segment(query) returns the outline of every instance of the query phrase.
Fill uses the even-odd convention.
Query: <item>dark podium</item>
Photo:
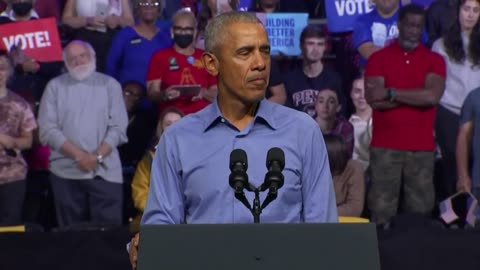
[[[306,270],[310,269],[343,270],[380,270],[377,242],[376,229],[375,224],[333,223],[308,224],[220,224],[198,225],[146,225],[141,228],[138,266],[138,270],[276,270]]]

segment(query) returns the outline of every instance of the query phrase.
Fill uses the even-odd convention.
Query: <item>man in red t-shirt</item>
[[[398,22],[399,34],[397,41],[372,55],[367,62],[365,74],[366,80],[366,99],[373,109],[373,129],[370,158],[371,184],[368,199],[368,206],[371,212],[371,219],[378,224],[386,224],[397,212],[400,192],[403,181],[404,200],[402,205],[404,211],[425,214],[429,214],[433,208],[434,202],[433,174],[434,168],[434,121],[436,114],[436,106],[444,91],[446,69],[445,64],[441,56],[431,51],[420,43],[421,35],[425,19],[424,9],[418,5],[410,4],[401,9]]]
[[[196,19],[192,12],[185,10],[179,10],[173,17],[172,32],[174,43],[173,47],[156,52],[151,58],[147,75],[147,83],[148,95],[151,100],[158,105],[159,112],[168,107],[175,107],[187,114],[196,112],[207,106],[216,97],[216,78],[208,74],[201,61],[203,51],[194,47],[194,38],[196,34]],[[199,93],[194,92],[199,89],[201,89]]]

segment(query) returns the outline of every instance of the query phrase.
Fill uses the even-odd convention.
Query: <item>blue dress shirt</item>
[[[187,116],[176,123],[164,133],[160,140],[152,166],[150,188],[142,224],[219,223],[253,223],[252,213],[234,197],[234,191],[229,185],[229,156],[233,149],[240,148],[246,151],[248,158],[248,174],[250,183],[258,187],[263,183],[266,172],[266,154],[271,147],[280,147],[285,153],[284,186],[278,191],[278,198],[265,208],[261,216],[261,223],[338,222],[336,202],[326,149],[318,124],[308,115],[262,99],[253,121],[243,130],[239,130],[223,118],[216,101],[198,113]],[[251,204],[255,195],[251,192],[245,191]],[[265,199],[267,191],[261,194],[261,202]]]

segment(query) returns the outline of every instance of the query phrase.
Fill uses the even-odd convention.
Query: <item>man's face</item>
[[[228,33],[223,44],[220,44],[215,55],[217,59],[216,69],[212,70],[208,70],[214,75],[218,75],[218,82],[219,94],[228,98],[240,100],[241,102],[248,103],[256,102],[264,98],[266,88],[268,84],[270,71],[270,46],[266,31],[261,23],[243,23],[242,22],[229,24],[225,32]]]
[[[479,17],[480,13],[480,3],[476,0],[468,0],[460,7],[459,16],[459,20],[462,30],[471,30],[478,22]]]
[[[322,119],[326,120],[330,120],[335,119],[337,113],[340,111],[341,107],[338,101],[337,95],[335,91],[329,89],[325,89],[320,91],[317,97],[315,108],[316,114]]]
[[[303,55],[305,59],[306,60],[310,62],[316,62],[321,61],[322,57],[323,58],[326,47],[326,38],[311,37],[310,38],[306,38],[303,43],[302,50]]]
[[[194,41],[196,34],[196,29],[194,20],[190,17],[186,16],[182,16],[178,18],[173,22],[171,33],[175,36],[191,36],[191,42],[187,45],[192,45]]]
[[[402,48],[406,50],[412,50],[420,43],[424,21],[424,16],[416,14],[407,14],[402,20],[398,22],[399,38],[398,36],[399,43]]]
[[[392,13],[395,9],[399,7],[399,1],[401,0],[374,0],[374,2],[376,5],[376,9],[382,14],[388,14]]]
[[[66,57],[67,65],[72,68],[88,64],[92,61],[92,57],[90,52],[85,45],[76,43],[74,43],[69,45],[66,49]]]
[[[66,65],[67,69],[71,76],[78,80],[83,80],[89,76],[95,71],[96,67],[96,62],[93,55],[88,48],[87,45],[79,42],[75,42],[70,44],[65,48],[66,54]]]

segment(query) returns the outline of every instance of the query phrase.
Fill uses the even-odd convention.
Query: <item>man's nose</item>
[[[260,70],[262,70],[266,68],[266,61],[264,58],[264,57],[261,52],[257,51],[254,53],[253,68],[253,69]]]

